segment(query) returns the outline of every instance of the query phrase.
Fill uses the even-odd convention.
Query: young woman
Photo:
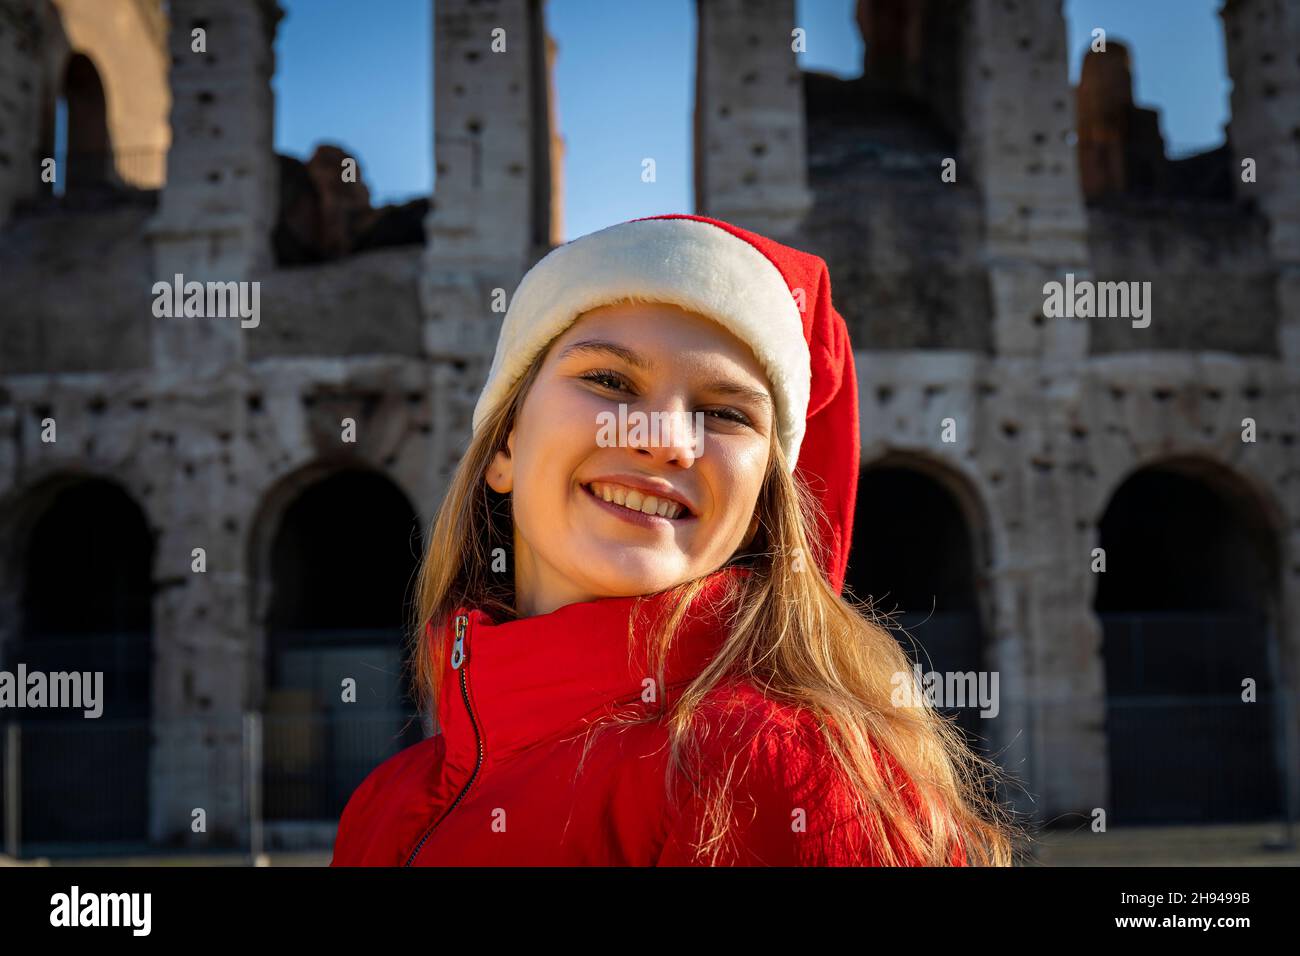
[[[531,269],[514,294],[474,417],[474,434],[436,519],[420,577],[412,660],[422,705],[435,715],[439,732],[382,763],[357,787],[340,820],[332,865],[1004,865],[1011,862],[1013,823],[984,787],[997,768],[967,750],[957,729],[927,706],[894,706],[911,665],[896,641],[857,600],[842,598],[859,464],[856,378],[846,326],[832,305],[824,261],[722,221],[696,216],[661,216],[622,223],[558,247]]]

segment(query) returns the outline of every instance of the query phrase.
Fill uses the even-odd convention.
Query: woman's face
[[[774,409],[765,373],[748,346],[714,321],[668,304],[614,304],[587,312],[552,343],[507,440],[508,453],[498,452],[486,476],[493,490],[513,495],[516,611],[522,617],[545,613],[576,601],[653,593],[708,574],[729,560],[748,538],[774,431]],[[656,500],[674,499],[690,508],[676,517],[645,514],[649,503],[636,487],[663,490]],[[633,430],[639,418],[647,426],[642,434]],[[662,428],[657,437],[649,427],[657,421]],[[671,432],[663,424],[687,425]]]

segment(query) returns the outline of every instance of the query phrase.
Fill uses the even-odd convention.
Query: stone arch
[[[1283,813],[1288,760],[1285,698],[1289,691],[1281,593],[1282,541],[1279,508],[1250,479],[1219,462],[1193,455],[1164,455],[1135,466],[1114,489],[1098,526],[1107,569],[1097,577],[1093,607],[1100,624],[1106,679],[1106,728],[1113,823],[1217,822],[1269,818]],[[1242,682],[1254,680],[1257,702],[1242,701]]]
[[[0,554],[4,614],[0,634],[0,664],[13,673],[21,663],[29,673],[78,673],[93,696],[98,716],[88,720],[85,708],[38,708],[19,712],[22,779],[22,844],[142,842],[147,838],[151,716],[153,703],[153,570],[155,542],[145,510],[119,481],[96,475],[59,471],[9,497],[0,518],[5,546]]]
[[[61,101],[64,105],[66,124],[64,175],[67,189],[77,190],[101,185],[109,181],[113,163],[113,146],[109,131],[104,87],[100,75],[91,58],[82,53],[74,53],[68,60],[63,77]]]
[[[166,155],[171,139],[171,89],[167,48],[167,19],[158,0],[128,0],[110,5],[92,0],[51,0],[46,15],[50,39],[43,55],[44,82],[48,91],[43,106],[42,156],[53,156],[53,112],[71,62],[82,56],[92,64],[101,83],[104,100],[104,117],[111,147],[106,172],[113,182],[147,190],[161,188],[165,179]]]
[[[309,460],[300,460],[277,472],[269,481],[253,491],[257,504],[248,525],[248,535],[243,546],[250,577],[250,601],[251,623],[255,630],[265,628],[272,598],[271,582],[268,577],[270,555],[275,533],[288,507],[308,488],[333,474],[343,471],[356,471],[372,473],[390,482],[409,504],[420,525],[419,531],[422,535],[433,516],[420,509],[421,499],[401,476],[381,467],[368,455],[353,454],[314,457]],[[259,698],[254,694],[248,698],[260,707]]]
[[[62,495],[79,487],[93,484],[113,489],[122,504],[138,514],[142,527],[149,537],[151,558],[147,573],[151,583],[156,571],[154,556],[157,533],[157,524],[146,501],[140,496],[138,483],[129,475],[111,475],[94,469],[55,466],[31,469],[29,480],[0,496],[0,638],[0,653],[7,640],[14,638],[23,626],[22,596],[26,583],[26,550],[43,516],[58,504]]]
[[[975,566],[981,568],[989,567],[1003,548],[996,535],[996,524],[990,503],[990,498],[980,479],[957,463],[933,454],[929,450],[889,447],[870,457],[864,456],[862,474],[877,468],[888,468],[913,470],[939,485],[952,499],[959,509],[962,518],[972,531]]]
[[[974,483],[950,465],[929,455],[892,451],[867,463],[861,473],[848,581],[856,597],[870,597],[881,612],[897,615],[895,636],[923,671],[986,675],[993,669],[990,583],[986,573],[991,563],[988,510]],[[988,750],[993,735],[974,704],[941,710],[955,715],[975,746]]]
[[[1273,483],[1252,467],[1248,461],[1231,461],[1219,455],[1209,454],[1203,449],[1192,449],[1180,446],[1140,455],[1127,464],[1126,469],[1116,474],[1111,483],[1095,501],[1095,518],[1100,521],[1108,505],[1123,484],[1137,474],[1148,469],[1164,469],[1199,478],[1224,495],[1241,499],[1242,505],[1263,524],[1256,530],[1278,539],[1286,532],[1288,520],[1286,508],[1276,495]]]
[[[335,820],[353,789],[384,757],[423,738],[423,725],[411,704],[405,668],[409,607],[421,552],[419,514],[406,493],[386,474],[348,459],[312,462],[285,476],[267,493],[254,524],[250,558],[255,644],[250,659],[251,701],[263,713],[265,814],[270,823]],[[343,680],[355,682],[355,699],[343,700]]]

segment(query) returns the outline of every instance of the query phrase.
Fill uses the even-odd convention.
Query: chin
[[[591,549],[584,552],[591,555],[593,560],[580,570],[590,574],[600,568],[599,578],[604,590],[628,596],[652,593],[667,589],[688,579],[684,568],[676,561],[670,561],[653,551],[640,550],[631,554],[625,545]]]

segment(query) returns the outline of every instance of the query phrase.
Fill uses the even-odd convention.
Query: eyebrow
[[[634,368],[649,372],[655,368],[655,363],[627,347],[605,340],[592,339],[575,342],[566,347],[559,355],[560,360],[583,354],[611,354],[621,359]],[[773,401],[765,391],[730,380],[720,380],[705,385],[703,389],[714,393],[733,396],[740,399],[751,401],[771,411]]]

